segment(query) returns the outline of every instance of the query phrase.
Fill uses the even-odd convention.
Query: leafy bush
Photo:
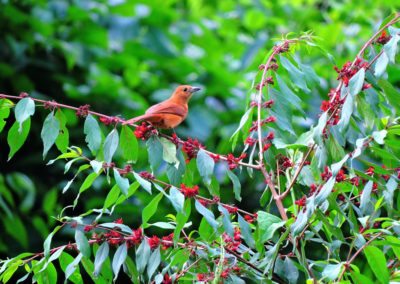
[[[309,32],[298,37],[288,36],[279,40],[265,57],[243,102],[247,106],[230,139],[220,143],[229,145],[235,154],[216,152],[221,147],[201,145],[198,138],[164,134],[145,124],[137,125],[133,128],[120,125],[125,119],[92,111],[89,105],[76,107],[30,96],[26,93],[15,96],[2,94],[0,102],[0,130],[8,129],[7,141],[10,148],[8,159],[12,158],[28,140],[31,128],[31,117],[40,113],[46,113],[40,133],[43,144],[43,159],[54,145],[62,154],[46,163],[52,168],[64,164],[64,175],[73,172],[71,180],[62,186],[62,192],[74,197],[67,207],[57,210],[56,227],[46,236],[42,252],[24,253],[1,262],[0,279],[5,283],[12,280],[24,281],[32,276],[38,283],[55,283],[63,270],[66,279],[74,283],[81,283],[88,277],[99,283],[128,278],[133,282],[171,283],[188,281],[236,283],[274,281],[279,283],[324,282],[386,283],[399,280],[398,265],[400,240],[398,183],[400,176],[399,158],[398,91],[386,78],[389,64],[395,61],[400,30],[392,26],[399,21],[400,15],[395,14],[384,21],[379,29],[362,47],[353,61],[348,61],[340,68],[336,68],[338,84],[321,104],[316,125],[306,126],[304,131],[293,127],[292,121],[306,116],[300,98],[306,94],[310,96],[321,81],[312,68],[301,61],[298,52],[305,46],[316,50],[320,46]],[[251,210],[225,202],[225,195],[232,194],[239,203],[248,188],[262,187],[260,196],[247,196],[259,201],[258,207]],[[70,145],[69,133],[68,120],[72,111],[83,121],[84,138]],[[106,197],[81,214],[74,215],[84,195],[98,194],[98,188],[107,189]],[[116,212],[123,205],[134,214],[141,214],[141,223],[136,225],[120,218]],[[22,174],[14,177],[16,187],[29,188],[30,184]],[[143,149],[148,151],[148,165],[144,168],[138,167]],[[56,245],[61,234],[74,235],[74,240]],[[74,184],[83,177],[78,192],[72,194]],[[10,217],[8,228],[21,226]],[[25,274],[20,278],[13,275],[21,270]],[[146,204],[141,212],[137,208],[139,204]],[[50,216],[56,208],[47,208]],[[16,118],[12,123],[12,108]],[[36,110],[40,106],[47,110]]]

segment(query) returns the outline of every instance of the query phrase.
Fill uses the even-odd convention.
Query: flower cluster
[[[181,184],[180,189],[181,187],[181,191],[187,199],[188,198],[194,197],[198,194],[199,190],[199,187],[196,185],[192,187],[189,187],[184,184]]]
[[[149,245],[152,250],[157,248],[161,243],[161,241],[159,237],[154,235],[153,236],[148,238],[147,241]]]
[[[270,116],[260,122],[261,126],[268,123],[272,123],[276,122],[276,117],[274,116]],[[249,132],[252,132],[258,129],[258,123],[257,121],[253,121],[251,128],[250,127]]]
[[[76,111],[76,116],[79,117],[86,117],[89,113],[90,105],[88,104],[87,104],[80,106]]]
[[[196,157],[199,150],[199,149],[203,149],[205,148],[197,139],[193,139],[189,137],[187,141],[184,142],[182,149],[187,155],[188,157],[186,161],[187,162]]]
[[[387,32],[385,29],[381,34],[375,41],[375,43],[383,45],[387,43],[391,38],[391,37]]]
[[[202,282],[209,283],[214,280],[214,276],[215,277],[213,272],[209,273],[198,273],[197,276],[197,280]]]
[[[293,167],[293,163],[288,157],[284,156],[280,158],[280,163],[282,167],[282,170],[285,170],[289,168]]]
[[[146,171],[143,171],[139,173],[140,176],[145,179],[150,180],[154,180],[155,178],[155,176],[150,173]]]
[[[271,99],[261,104],[261,107],[266,108],[271,108],[274,103],[274,100]],[[258,105],[259,104],[255,101],[251,101],[250,106],[251,107],[257,107]]]
[[[223,233],[222,237],[224,241],[226,248],[231,249],[229,250],[237,251],[237,250],[241,243],[241,236],[240,229],[237,227],[235,227],[234,230],[234,234],[233,238],[226,233]]]
[[[256,221],[258,217],[257,213],[254,213],[253,216],[249,215],[248,214],[244,215],[244,219],[249,223],[252,223]]]
[[[274,83],[273,77],[269,76],[271,77],[267,77],[262,83],[257,84],[255,88],[257,89],[255,90],[259,90],[269,84],[271,85],[275,84]]]
[[[147,122],[142,122],[142,124],[137,127],[134,131],[134,134],[138,139],[147,140],[151,135],[156,133],[157,132],[155,128],[151,125],[146,123]]]
[[[101,116],[99,119],[103,124],[107,126],[112,124],[116,124],[122,121],[121,120],[121,119],[117,117]]]
[[[348,86],[350,79],[362,68],[367,68],[369,63],[365,61],[361,58],[357,58],[353,65],[351,61],[349,61],[345,63],[341,69],[340,70],[337,66],[333,67],[338,74],[337,80],[342,80],[345,86]]]
[[[243,153],[238,157],[237,158],[232,155],[231,153],[227,155],[227,160],[229,169],[232,170],[238,167],[240,161],[246,158],[247,154],[245,153]]]
[[[323,181],[327,181],[332,175],[332,174],[327,166],[326,167],[325,165],[324,170],[321,174],[321,177]]]
[[[48,109],[52,111],[56,108],[57,108],[57,102],[54,100],[50,100],[52,101],[48,101],[44,102],[43,108],[44,107],[46,109]]]
[[[299,206],[300,207],[304,207],[306,204],[306,196],[303,196],[303,197],[295,201],[295,204]]]

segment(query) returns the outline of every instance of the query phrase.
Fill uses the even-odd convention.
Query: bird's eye
[[[185,93],[187,90],[186,86],[183,90]]]

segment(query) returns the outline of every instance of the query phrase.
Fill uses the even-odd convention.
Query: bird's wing
[[[155,105],[151,107],[146,111],[146,115],[157,114],[171,114],[176,115],[182,117],[186,117],[187,113],[187,108],[185,108],[185,106],[174,103],[167,101]]]

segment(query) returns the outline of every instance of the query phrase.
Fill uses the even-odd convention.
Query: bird
[[[188,85],[181,85],[176,88],[171,97],[164,101],[159,103],[152,106],[146,110],[144,115],[138,116],[130,119],[122,123],[125,124],[132,125],[137,122],[142,121],[146,121],[153,125],[154,127],[164,129],[168,129],[175,128],[185,120],[188,114],[188,103],[190,99],[193,94],[201,89],[201,88]]]

